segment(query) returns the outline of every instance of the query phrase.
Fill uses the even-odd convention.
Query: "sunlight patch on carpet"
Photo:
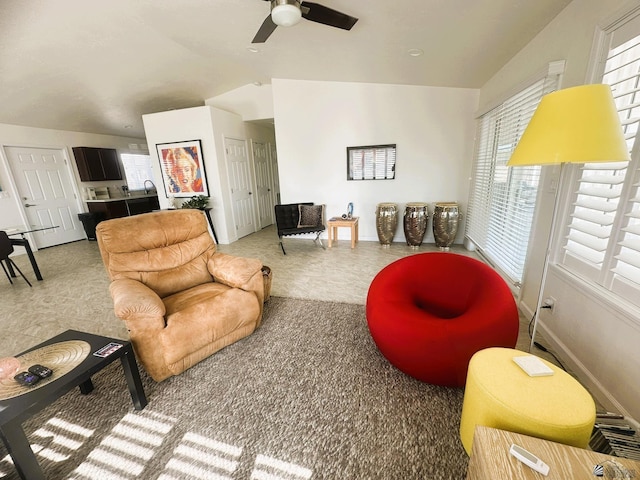
[[[178,419],[148,410],[126,414],[120,421],[95,449],[90,452],[87,458],[73,473],[77,475],[71,478],[101,480],[109,478],[120,480],[125,480],[138,477],[144,470],[145,464],[155,456],[155,448],[160,446]]]
[[[173,456],[165,468],[166,472],[159,479],[168,480],[173,479],[172,471],[181,474],[188,474],[192,478],[207,478],[225,479],[232,478],[227,475],[234,472],[238,468],[240,455],[242,454],[242,448],[205,437],[188,431],[173,452]]]
[[[251,476],[251,480],[301,480],[311,478],[313,471],[304,467],[292,463],[286,462],[270,457],[262,455],[258,455],[256,459],[255,466]]]

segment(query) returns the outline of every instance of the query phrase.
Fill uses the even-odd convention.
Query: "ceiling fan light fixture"
[[[271,15],[271,19],[276,25],[286,27],[292,26],[298,23],[302,19],[302,14],[299,1],[295,0],[272,0]]]

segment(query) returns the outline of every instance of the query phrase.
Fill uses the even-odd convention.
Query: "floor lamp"
[[[551,93],[543,97],[507,164],[509,167],[560,164],[559,189],[563,186],[564,168],[565,163],[614,162],[628,161],[630,159],[616,106],[609,85],[601,84],[595,84],[569,88]],[[557,220],[560,196],[556,190],[549,237],[547,243],[543,271],[534,318],[534,324],[530,347],[530,352],[534,345],[540,309],[542,308],[543,296]]]

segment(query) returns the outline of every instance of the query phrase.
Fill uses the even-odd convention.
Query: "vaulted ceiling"
[[[142,114],[202,105],[206,99],[257,81],[267,85],[274,78],[479,88],[568,4],[571,0],[321,0],[316,2],[360,19],[349,32],[303,19],[294,27],[278,27],[264,45],[250,43],[270,10],[269,2],[260,0],[113,0],[103,1],[71,0],[1,0],[0,5],[0,123],[136,137],[143,137]],[[422,50],[422,56],[410,56],[410,49]]]

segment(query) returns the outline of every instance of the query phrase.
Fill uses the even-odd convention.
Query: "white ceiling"
[[[144,137],[141,114],[204,105],[204,100],[254,82],[270,83],[271,78],[302,79],[479,88],[568,4],[571,0],[316,0],[321,4],[359,18],[350,32],[303,20],[293,28],[278,27],[265,44],[257,44],[258,53],[247,51],[256,32],[269,12],[269,2],[257,0],[1,0],[0,5],[0,123],[136,137]],[[424,55],[412,58],[406,51],[415,47],[424,51]]]

